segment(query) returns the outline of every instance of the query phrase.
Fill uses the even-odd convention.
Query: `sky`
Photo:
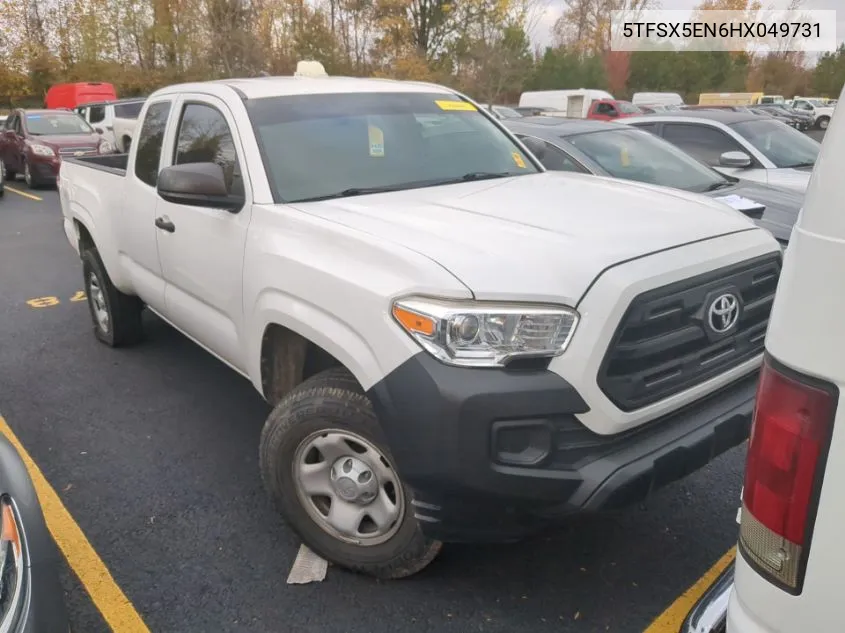
[[[552,29],[564,6],[563,0],[538,0],[538,12],[545,8],[538,20],[531,36],[533,43],[542,48],[552,43]],[[804,0],[801,10],[826,9],[837,9],[837,41],[841,43],[845,42],[845,2],[841,0]],[[658,8],[666,10],[689,10],[700,4],[700,0],[661,0]],[[762,0],[763,8],[785,9],[789,3],[788,0]]]

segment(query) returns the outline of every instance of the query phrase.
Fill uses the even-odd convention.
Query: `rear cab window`
[[[156,187],[165,132],[171,108],[171,100],[156,102],[150,105],[145,114],[136,143],[136,149],[134,173],[139,180],[152,187]]]

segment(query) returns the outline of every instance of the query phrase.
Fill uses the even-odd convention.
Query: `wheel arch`
[[[384,376],[375,354],[365,338],[335,316],[313,305],[277,291],[266,291],[259,297],[255,313],[255,337],[251,345],[250,374],[254,385],[270,404],[274,404],[286,393],[310,375],[334,366],[344,366],[366,391]]]

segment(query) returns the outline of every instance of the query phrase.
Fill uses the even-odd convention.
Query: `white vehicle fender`
[[[252,338],[249,344],[249,374],[254,385],[259,392],[263,392],[261,381],[261,351],[264,333],[271,324],[283,326],[321,347],[348,368],[362,386],[367,389],[380,380],[383,376],[376,354],[363,336],[353,330],[348,324],[321,308],[279,290],[267,288],[256,299],[253,315],[254,326],[248,329]]]
[[[102,209],[104,204],[108,205],[109,201],[102,199],[98,189],[89,187],[75,187],[67,203],[66,217],[78,223],[86,229],[91,237],[109,276],[116,287],[122,291],[131,293],[132,285],[130,281],[124,278],[119,256],[117,241],[111,223],[111,215],[107,213],[99,214],[97,220],[88,209]],[[79,227],[73,227],[77,242],[74,247],[78,249]]]

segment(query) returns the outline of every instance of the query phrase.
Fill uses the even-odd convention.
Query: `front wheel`
[[[276,407],[265,422],[260,445],[260,468],[265,487],[288,523],[310,549],[334,564],[383,579],[397,579],[413,575],[427,566],[441,550],[441,542],[426,538],[412,510],[412,492],[401,482],[369,399],[346,369],[333,368],[311,377],[288,394]]]
[[[829,122],[830,121],[829,117],[823,116],[822,118],[821,116],[817,122],[817,125],[820,130],[825,130],[828,128]]]
[[[26,184],[29,189],[37,189],[40,184],[35,176],[31,170],[28,162],[24,162],[24,179]]]

